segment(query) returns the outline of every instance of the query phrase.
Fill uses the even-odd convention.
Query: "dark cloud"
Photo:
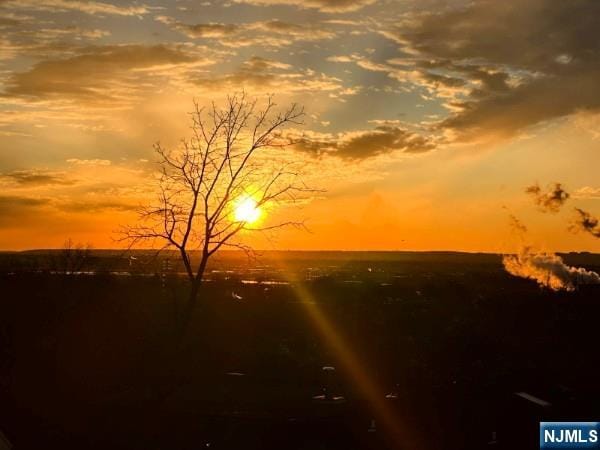
[[[78,213],[101,212],[110,210],[115,211],[132,211],[138,209],[138,206],[130,203],[116,201],[102,200],[93,200],[89,201],[71,201],[58,205],[59,208],[64,211],[74,213]]]
[[[21,170],[10,172],[0,175],[0,179],[2,179],[13,182],[19,185],[26,186],[36,186],[57,184],[64,185],[70,185],[75,183],[75,181],[66,179],[64,174],[62,173],[34,170]]]
[[[383,34],[399,43],[421,61],[416,65],[424,71],[424,77],[437,78],[440,83],[451,81],[456,85],[460,82],[446,78],[427,65],[438,64],[442,71],[464,77],[469,93],[455,98],[451,105],[455,113],[441,124],[442,128],[453,131],[463,141],[483,139],[506,138],[536,124],[582,111],[600,109],[600,42],[597,35],[600,28],[600,2],[593,0],[576,0],[560,2],[549,0],[516,1],[477,0],[462,7],[443,10],[414,16],[403,25]]]
[[[529,127],[551,119],[562,117],[581,111],[600,108],[600,86],[597,82],[600,76],[600,70],[593,73],[580,73],[567,80],[549,76],[541,78],[511,89],[502,94],[495,95],[479,90],[481,99],[455,102],[453,106],[461,110],[443,122],[440,127],[455,131],[459,137],[466,141],[503,139],[513,136]]]
[[[470,99],[482,99],[493,94],[501,94],[510,91],[510,76],[497,68],[493,68],[482,64],[476,64],[472,62],[465,64],[457,63],[447,60],[426,60],[424,61],[417,61],[417,66],[420,70],[420,76],[430,83],[438,84],[445,87],[456,88],[468,88],[468,95]]]
[[[33,220],[38,216],[40,208],[44,207],[50,203],[50,199],[28,197],[11,195],[0,195],[0,226],[13,226],[22,224],[24,220],[28,221]],[[39,216],[40,221],[43,219]]]
[[[599,219],[593,216],[588,212],[579,208],[575,208],[577,216],[572,222],[569,228],[570,231],[577,232],[582,231],[588,233],[597,238],[600,238],[600,223]]]
[[[111,97],[110,89],[122,87],[123,81],[132,76],[131,70],[146,69],[163,65],[192,63],[198,59],[180,48],[162,45],[149,46],[139,45],[124,45],[122,46],[106,46],[90,47],[82,54],[68,58],[44,61],[36,64],[28,71],[13,74],[8,80],[4,95],[9,96],[21,96],[41,99],[56,96],[98,99]],[[128,91],[136,85],[129,84]]]
[[[430,140],[422,136],[397,126],[381,125],[372,130],[343,133],[336,136],[307,133],[299,137],[291,137],[297,150],[303,151],[315,155],[329,154],[346,159],[356,160],[364,159],[382,154],[394,152],[417,153],[426,152],[435,148],[435,144]]]
[[[3,214],[8,212],[12,208],[22,208],[33,207],[47,204],[50,201],[47,199],[34,198],[18,196],[10,196],[2,195],[0,198],[0,212]]]
[[[563,189],[561,183],[554,183],[548,187],[545,193],[537,183],[526,188],[525,192],[533,197],[535,203],[542,211],[554,213],[558,212],[563,205],[569,198],[570,194]]]
[[[61,214],[68,213],[97,213],[109,211],[118,211],[123,212],[135,210],[137,206],[127,202],[101,199],[71,200],[66,201],[55,199],[14,195],[0,195],[0,228],[20,226],[24,224],[32,225],[38,222],[42,223],[50,217],[55,215],[60,212]]]
[[[336,154],[345,158],[360,159],[382,153],[388,153],[394,151],[400,151],[408,153],[417,153],[424,152],[434,149],[433,143],[424,137],[398,127],[388,126],[378,126],[374,130],[365,132],[353,133],[345,139],[338,143]]]
[[[552,0],[533,0],[526,2],[511,0],[500,2],[492,0],[477,0],[462,7],[428,13],[416,18],[413,25],[397,33],[413,48],[424,54],[434,55],[438,58],[454,61],[479,59],[532,71],[557,72],[561,65],[557,58],[561,55],[567,55],[569,59],[591,62],[591,56],[598,51],[597,27],[599,23],[600,5],[594,0],[574,0],[567,2],[556,2]]]

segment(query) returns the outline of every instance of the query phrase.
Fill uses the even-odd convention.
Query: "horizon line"
[[[514,254],[518,252],[502,252],[482,250],[464,250],[432,249],[422,250],[400,249],[255,249],[255,253],[296,252],[299,253],[453,253],[472,254],[499,255]],[[177,249],[164,249],[159,251],[155,249],[147,248],[135,248],[131,249],[111,248],[97,248],[91,247],[89,250],[93,252],[155,252],[159,253],[172,252],[177,252]],[[34,248],[13,250],[9,249],[0,249],[0,253],[17,253],[40,252],[50,252],[64,250],[60,247],[50,247],[48,248]],[[551,253],[567,254],[576,253],[580,253],[600,256],[600,252],[596,252],[588,250],[558,250]],[[222,254],[244,253],[244,250],[237,250],[228,249],[221,250],[215,255]],[[190,252],[198,252],[201,250],[190,250]]]

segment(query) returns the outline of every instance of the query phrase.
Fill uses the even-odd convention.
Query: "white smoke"
[[[573,291],[577,285],[584,284],[600,284],[600,276],[595,272],[580,268],[569,266],[564,263],[561,257],[551,253],[541,252],[536,252],[530,247],[525,246],[515,255],[505,255],[503,258],[503,263],[506,270],[514,276],[535,280],[541,286],[547,287],[556,291],[562,290]]]

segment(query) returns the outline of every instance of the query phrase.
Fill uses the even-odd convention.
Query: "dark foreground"
[[[165,261],[142,267],[143,254],[134,258],[97,253],[85,274],[68,274],[55,259],[55,266],[16,255],[0,257],[0,262],[0,386],[0,429],[16,449],[338,449],[393,448],[427,449],[538,448],[538,422],[542,419],[567,420],[600,420],[599,286],[585,286],[573,293],[556,293],[540,289],[532,282],[511,277],[502,270],[499,257],[491,255],[407,254],[308,254],[251,262],[225,258],[211,268],[199,308],[182,350],[178,350],[175,328],[186,286]],[[598,271],[600,259],[592,255],[570,255],[565,261]]]

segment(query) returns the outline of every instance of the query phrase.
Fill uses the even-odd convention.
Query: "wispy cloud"
[[[585,186],[576,190],[573,194],[573,198],[584,199],[600,199],[600,187]]]
[[[102,159],[84,159],[70,158],[72,159],[67,159],[67,163],[82,166],[107,166],[111,165],[111,161],[110,160]]]
[[[271,47],[282,47],[297,42],[309,42],[332,38],[337,35],[329,28],[315,24],[295,24],[278,20],[263,21],[248,23],[237,23],[233,24],[215,23],[186,24],[167,16],[158,16],[156,20],[165,24],[192,39],[212,39],[227,47],[246,47],[256,45]]]
[[[242,90],[254,93],[276,92],[281,95],[302,92],[334,92],[341,91],[343,87],[341,80],[321,73],[317,73],[311,70],[298,70],[287,64],[273,60],[259,57],[252,57],[235,70],[225,74],[190,78],[190,82],[197,86],[213,93],[232,92]]]
[[[344,12],[349,12],[356,11],[376,2],[376,0],[233,0],[237,3],[244,3],[263,6],[278,5],[290,5],[302,8],[314,8],[327,13]]]
[[[94,1],[62,0],[4,0],[0,2],[0,7],[4,8],[25,9],[37,10],[53,12],[76,11],[87,14],[134,16],[148,14],[152,8],[145,5],[138,5],[122,6],[109,3]]]

